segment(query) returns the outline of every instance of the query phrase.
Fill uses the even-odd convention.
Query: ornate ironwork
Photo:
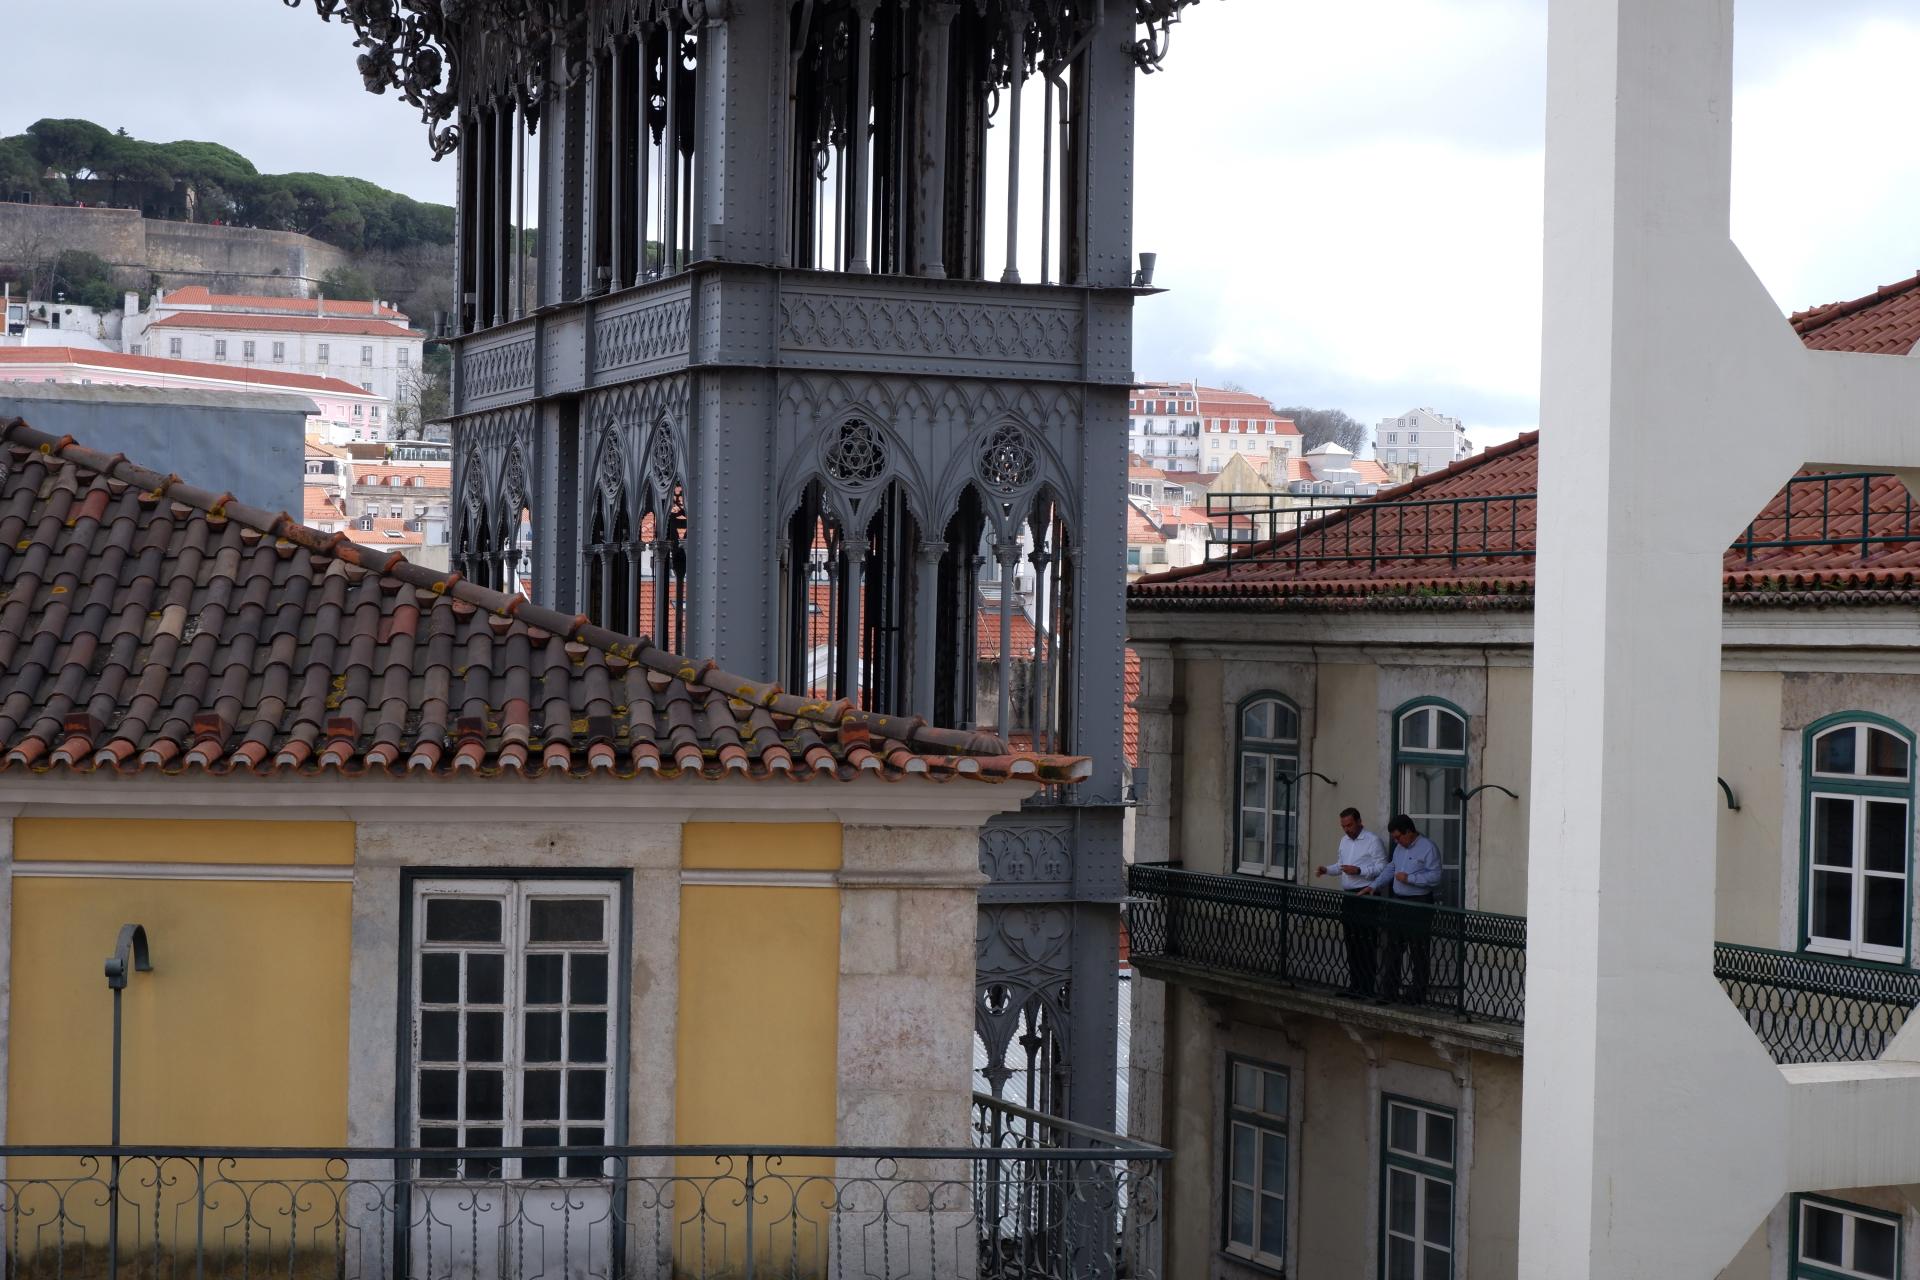
[[[885,473],[887,462],[886,445],[871,424],[863,419],[853,418],[839,425],[824,452],[823,461],[826,473],[836,481],[849,486],[862,486],[872,483]]]
[[[1777,1063],[1872,1060],[1878,1058],[1920,1001],[1920,972],[1833,957],[1716,943],[1714,954],[1715,977]]]
[[[1398,1002],[1470,1019],[1517,1024],[1524,1021],[1526,918],[1378,899],[1352,899],[1337,891],[1303,887],[1255,877],[1206,874],[1138,864],[1129,871],[1128,935],[1135,959],[1165,958],[1280,984],[1339,990],[1377,990]],[[1367,953],[1383,962],[1374,975],[1351,971],[1348,929],[1370,930]],[[1357,902],[1366,908],[1357,920],[1351,909]],[[1425,953],[1424,976],[1417,958]]]
[[[981,480],[994,492],[1004,496],[1015,496],[1032,484],[1038,472],[1034,447],[1026,430],[1016,423],[1003,423],[992,430],[981,447],[978,460]]]
[[[854,1274],[885,1280],[965,1274],[988,1280],[1097,1280],[1158,1275],[1161,1173],[1169,1152],[975,1095],[969,1147],[617,1147],[414,1149],[0,1147],[0,1273],[109,1280],[105,1226],[114,1208],[126,1223],[126,1259],[137,1275],[191,1277],[261,1274],[379,1280],[386,1277],[662,1276],[697,1277]],[[119,1192],[111,1191],[107,1166],[121,1156]]]

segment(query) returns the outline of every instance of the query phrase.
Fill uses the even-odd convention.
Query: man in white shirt
[[[1318,875],[1327,876],[1339,873],[1344,894],[1342,921],[1348,965],[1348,984],[1341,994],[1346,998],[1365,999],[1372,995],[1375,983],[1378,938],[1370,896],[1370,887],[1392,863],[1379,836],[1365,828],[1360,812],[1351,806],[1340,813],[1339,820],[1343,832],[1337,862],[1318,868]]]

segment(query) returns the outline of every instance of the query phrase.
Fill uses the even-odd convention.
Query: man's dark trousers
[[[1352,890],[1345,892],[1342,908],[1342,923],[1347,961],[1348,991],[1363,996],[1371,996],[1374,990],[1378,951],[1378,932],[1376,899]]]
[[[1430,895],[1394,897],[1390,906],[1382,903],[1383,963],[1379,994],[1383,999],[1417,1005],[1423,1003],[1427,994],[1433,914]],[[1403,955],[1408,969],[1404,986],[1402,982]]]

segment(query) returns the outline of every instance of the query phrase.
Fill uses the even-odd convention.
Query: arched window
[[[1468,761],[1467,717],[1449,704],[1429,699],[1403,705],[1395,714],[1393,810],[1410,817],[1420,832],[1432,840],[1440,852],[1444,874],[1434,900],[1441,905],[1461,905],[1465,848],[1464,802],[1460,797],[1467,787]]]
[[[1240,703],[1236,744],[1238,787],[1235,870],[1292,880],[1296,878],[1297,784],[1299,770],[1299,717],[1294,705],[1272,694],[1258,694]]]
[[[1846,713],[1819,721],[1807,730],[1803,791],[1803,949],[1904,965],[1907,956],[1913,780],[1913,736],[1906,728],[1879,716]]]

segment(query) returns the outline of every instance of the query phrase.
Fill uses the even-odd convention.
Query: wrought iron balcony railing
[[[1246,876],[1215,875],[1137,864],[1130,869],[1129,936],[1134,960],[1162,957],[1276,983],[1357,992],[1464,1018],[1518,1024],[1524,1017],[1526,920],[1522,917],[1365,898]],[[1354,972],[1353,960],[1371,959],[1373,972]]]
[[[870,1277],[879,1280],[970,1275],[985,1280],[1142,1280],[1158,1275],[1161,1169],[1170,1153],[976,1094],[971,1148],[916,1148],[647,1146],[555,1148],[380,1149],[0,1147],[0,1276],[68,1280],[270,1280],[535,1280]]]
[[[1135,961],[1172,960],[1280,986],[1333,991],[1369,986],[1355,981],[1350,962],[1363,954],[1376,962],[1374,990],[1425,1010],[1469,1019],[1517,1024],[1524,1021],[1526,918],[1349,897],[1337,892],[1242,876],[1212,875],[1147,864],[1130,868],[1129,935]],[[1715,977],[1776,1062],[1863,1061],[1879,1057],[1920,1001],[1920,971],[1818,955],[1716,943],[1713,960]],[[1415,985],[1414,960],[1423,944],[1428,961],[1425,987]],[[1349,952],[1350,930],[1365,933],[1356,950]]]

